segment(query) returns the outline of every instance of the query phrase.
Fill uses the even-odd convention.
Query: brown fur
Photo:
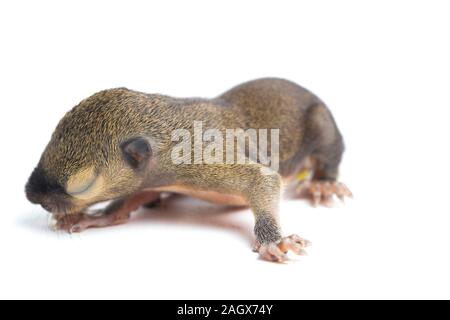
[[[313,157],[323,179],[335,179],[343,150],[342,138],[330,113],[323,103],[312,93],[289,81],[278,79],[261,79],[242,84],[213,99],[181,99],[160,95],[141,93],[122,88],[101,91],[84,100],[69,112],[59,123],[38,165],[40,173],[48,180],[64,189],[70,179],[79,183],[80,178],[76,175],[93,168],[103,181],[91,198],[69,195],[64,192],[57,197],[48,192],[39,192],[36,188],[37,182],[30,182],[27,188],[27,195],[32,202],[39,203],[54,212],[69,214],[76,213],[99,201],[114,199],[124,199],[143,190],[181,192],[192,196],[223,203],[250,205],[256,217],[255,233],[260,243],[280,242],[281,236],[278,220],[278,209],[282,177],[290,177],[300,170],[301,163],[308,157]],[[260,172],[263,165],[255,163],[239,164],[224,164],[176,165],[170,160],[171,150],[175,143],[171,141],[171,130],[183,128],[193,131],[193,121],[203,121],[203,129],[216,128],[223,131],[228,128],[280,128],[280,174],[264,175]],[[149,141],[153,153],[149,164],[142,170],[133,169],[124,160],[120,147],[121,143],[133,137],[145,137]]]

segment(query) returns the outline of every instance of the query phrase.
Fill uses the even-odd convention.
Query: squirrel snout
[[[29,201],[34,204],[40,204],[38,195],[30,191],[29,190],[28,185],[27,183],[26,190],[26,196]]]
[[[55,207],[50,200],[49,195],[34,191],[32,188],[32,184],[28,183],[27,184],[25,189],[25,193],[27,198],[31,203],[41,205],[41,207],[47,211],[52,212],[55,210]]]
[[[42,206],[42,208],[50,212],[52,211],[50,206],[47,203],[45,199],[47,197],[41,193],[34,192],[32,189],[32,185],[28,182],[25,189],[26,196],[29,201],[34,204],[38,204]]]
[[[43,169],[39,167],[35,168],[28,181],[25,187],[26,196],[29,201],[34,204],[39,204],[48,211],[51,211],[52,206],[49,202],[50,198],[63,194],[64,190],[59,183],[54,180],[49,178]]]
[[[27,198],[31,203],[36,204],[40,204],[40,203],[42,196],[42,195],[35,191],[33,187],[33,183],[31,182],[31,178],[30,178],[25,187],[25,193]]]

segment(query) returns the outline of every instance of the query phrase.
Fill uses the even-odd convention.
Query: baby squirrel
[[[309,91],[287,80],[268,78],[244,83],[213,99],[187,98],[175,98],[158,94],[147,94],[122,88],[101,91],[82,101],[64,116],[56,128],[25,188],[27,198],[53,214],[57,228],[71,232],[80,232],[88,228],[122,224],[128,220],[131,212],[143,205],[156,204],[162,192],[178,193],[217,203],[251,207],[255,217],[256,250],[263,259],[280,262],[285,260],[288,250],[301,254],[309,242],[296,235],[282,237],[278,216],[280,196],[283,185],[297,183],[299,193],[310,197],[316,204],[329,202],[335,194],[341,199],[352,194],[345,185],[337,181],[338,169],[344,149],[343,139],[329,110],[321,100]],[[268,170],[268,165],[249,159],[243,163],[181,163],[173,161],[173,148],[180,142],[173,139],[172,134],[175,129],[186,129],[182,132],[194,133],[194,122],[201,122],[204,129],[214,128],[222,132],[229,128],[254,129],[279,129],[278,171]],[[87,209],[94,204],[113,199],[107,207],[94,214],[87,214]],[[308,180],[300,181],[294,179],[300,174],[303,178],[305,170],[312,172]],[[190,158],[194,153],[195,144],[183,156]],[[232,153],[238,153],[237,148],[232,147]]]

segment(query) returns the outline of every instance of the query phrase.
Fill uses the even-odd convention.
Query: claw
[[[345,184],[335,181],[328,181],[314,180],[312,181],[304,181],[298,186],[296,190],[297,194],[301,197],[305,197],[305,196],[310,198],[314,207],[318,206],[320,204],[327,206],[332,206],[333,202],[333,196],[335,195],[340,201],[344,202],[346,197],[353,198],[353,194]]]
[[[295,234],[291,235],[292,236],[286,237],[293,241],[300,244],[301,246],[305,248],[311,246],[312,244],[309,240],[305,239],[302,238]]]
[[[262,258],[269,261],[281,262],[285,262],[287,259],[287,252],[291,251],[298,255],[306,255],[306,251],[303,249],[305,248],[311,245],[311,244],[308,240],[301,238],[297,235],[291,235],[291,236],[280,239],[282,240],[278,243],[272,243],[260,245],[259,249],[259,253]]]
[[[350,198],[353,198],[353,195],[349,188],[344,184],[342,183],[340,183],[340,187],[344,190],[344,195]]]
[[[72,226],[69,231],[69,233],[80,233],[82,231],[82,227],[81,226],[77,224],[77,225]]]
[[[281,262],[286,260],[286,254],[279,249],[277,245],[270,245],[268,248],[268,252],[270,253],[275,260]]]

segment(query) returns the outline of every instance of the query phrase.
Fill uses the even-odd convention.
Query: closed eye
[[[99,174],[95,168],[91,167],[89,168],[83,169],[79,171],[75,174],[71,176],[67,182],[66,186],[66,190],[69,195],[79,198],[89,198],[91,195],[91,193],[95,188],[99,179]]]
[[[68,186],[67,189],[67,193],[72,196],[77,196],[88,193],[92,188],[97,180],[97,176],[95,176],[86,182],[79,184],[73,184]]]

